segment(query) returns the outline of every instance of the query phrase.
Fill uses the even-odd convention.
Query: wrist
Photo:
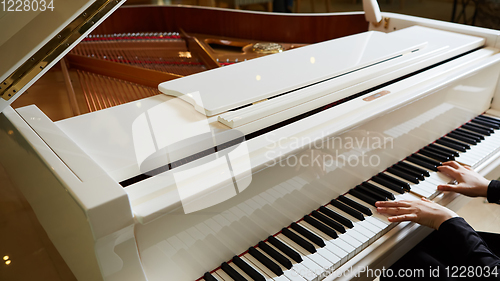
[[[480,195],[481,197],[485,197],[486,198],[488,193],[488,189],[491,182],[491,180],[488,180],[486,178],[480,188]]]
[[[457,217],[459,217],[456,213],[450,210],[446,210],[448,211],[444,213],[439,216],[435,221],[434,229],[438,230],[439,228],[442,224],[450,219]]]

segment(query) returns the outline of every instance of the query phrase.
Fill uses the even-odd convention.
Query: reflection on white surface
[[[154,142],[152,137],[151,139],[151,132],[148,125],[147,119],[145,114],[141,114],[132,124],[133,138],[134,147],[137,160],[138,163],[142,163],[147,157],[155,152],[156,148]]]
[[[173,173],[184,211],[186,214],[201,210],[224,201],[236,195],[236,191],[232,181],[232,175],[225,157],[223,157],[199,166],[179,172]]]
[[[284,160],[253,175],[252,184],[241,194],[210,208],[187,215],[181,214],[170,214],[139,228],[138,235],[141,254],[147,267],[146,274],[151,281],[161,280],[163,273],[175,271],[175,280],[195,280],[205,272],[217,268],[221,262],[230,260],[232,256],[239,254],[292,222],[298,220],[308,213],[380,172],[468,120],[474,113],[453,104],[453,96],[445,91],[424,98],[358,126],[354,129],[327,139],[326,131],[323,144],[301,150],[305,140],[295,135],[298,150],[297,157],[309,154],[309,166],[293,167]],[[376,157],[381,161],[363,166],[340,161],[342,156],[345,158]],[[317,154],[319,158],[329,160],[317,165],[310,165]],[[237,166],[231,163],[233,172],[237,170]],[[271,139],[278,141],[279,137],[271,135]],[[318,152],[312,154],[312,149]],[[469,102],[475,99],[470,97]]]
[[[228,154],[229,160],[234,176],[236,185],[237,185],[239,192],[243,192],[243,190],[249,186],[252,179],[252,172],[248,149],[246,142],[244,145],[240,145],[235,149]]]
[[[240,193],[250,185],[252,179],[251,166],[248,150],[242,134],[232,130],[213,135],[206,116],[194,111],[187,115],[184,107],[188,105],[178,97],[164,102],[149,109],[137,117],[132,124],[132,132],[137,162],[143,174],[156,175],[153,171],[161,166],[165,170],[176,168],[172,173],[184,212],[188,214],[219,204],[238,194],[236,187]],[[185,164],[186,160],[182,160],[184,165],[179,166],[173,161],[205,151],[211,152],[210,156]],[[216,152],[215,148],[235,140],[239,143]],[[195,100],[202,105],[199,92],[191,93],[189,98]]]
[[[485,88],[483,87],[478,87],[466,85],[458,85],[452,89],[459,91],[475,93],[481,92],[485,90]]]
[[[394,138],[396,138],[402,135],[407,133],[412,130],[419,127],[419,126],[436,118],[440,115],[445,113],[450,110],[454,108],[454,106],[448,103],[443,103],[427,111],[426,111],[412,119],[406,122],[393,127],[388,130],[384,131],[384,133]]]

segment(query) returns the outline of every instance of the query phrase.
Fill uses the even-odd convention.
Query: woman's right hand
[[[467,196],[474,197],[486,197],[488,188],[490,181],[486,179],[480,175],[471,168],[467,166],[463,166],[454,161],[449,161],[438,167],[439,171],[451,177],[459,183],[455,185],[446,184],[437,186],[437,189],[441,191],[450,191],[460,193]]]

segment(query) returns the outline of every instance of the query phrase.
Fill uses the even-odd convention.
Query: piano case
[[[250,281],[256,272],[266,280],[344,280],[369,278],[363,268],[386,268],[429,233],[429,229],[410,223],[390,224],[374,210],[372,215],[354,213],[353,201],[373,211],[369,195],[392,194],[395,199],[427,197],[456,211],[468,201],[465,197],[437,192],[436,185],[451,180],[433,170],[436,155],[455,147],[456,159],[489,177],[500,177],[500,147],[496,128],[480,144],[459,150],[465,144],[448,133],[465,124],[466,140],[486,128],[482,125],[500,123],[500,54],[500,32],[385,12],[383,24],[366,23],[361,12],[287,16],[253,12],[173,6],[117,8],[125,1],[54,1],[55,11],[15,15],[7,13],[0,17],[10,28],[0,30],[0,47],[0,160],[11,178],[29,202],[45,231],[78,280],[214,280],[233,281],[234,270]],[[117,49],[114,42],[165,47],[162,40],[169,40],[170,48],[188,48],[177,54],[181,61],[196,65],[197,70],[183,75],[151,68],[151,61],[123,62],[123,56],[109,57]],[[69,107],[49,99],[50,93],[37,90],[35,82],[59,62],[69,92],[78,85],[70,82],[79,79],[83,96],[69,95]],[[269,255],[269,247],[279,249],[274,239],[303,255],[303,262],[294,261],[293,267],[272,271],[253,250]],[[294,26],[305,26],[311,34],[276,32],[274,40],[263,25],[249,26],[248,19],[267,19],[271,26],[293,31]],[[272,48],[277,41],[285,51],[263,55],[250,47],[262,41]],[[51,118],[40,109],[49,104],[67,111],[69,116]],[[23,95],[35,95],[41,103],[21,107],[10,106]],[[428,176],[412,183],[404,168],[429,171]],[[237,42],[244,55],[219,51],[225,41]],[[316,240],[314,255],[295,243],[297,238]],[[332,211],[354,223],[352,227],[330,228],[332,217],[348,225]],[[213,25],[188,23],[189,19],[214,20]],[[88,47],[105,43],[110,53]],[[136,15],[136,25],[124,21]],[[350,215],[357,214],[364,218],[359,221]],[[223,23],[235,22],[232,29]],[[352,275],[341,275],[353,268]]]

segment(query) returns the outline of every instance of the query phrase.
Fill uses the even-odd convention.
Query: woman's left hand
[[[423,197],[421,200],[411,200],[389,201],[382,201],[376,202],[377,211],[382,214],[391,215],[388,219],[391,222],[411,221],[433,228],[437,230],[442,223],[451,218],[459,216],[457,214],[449,209],[431,201]]]

